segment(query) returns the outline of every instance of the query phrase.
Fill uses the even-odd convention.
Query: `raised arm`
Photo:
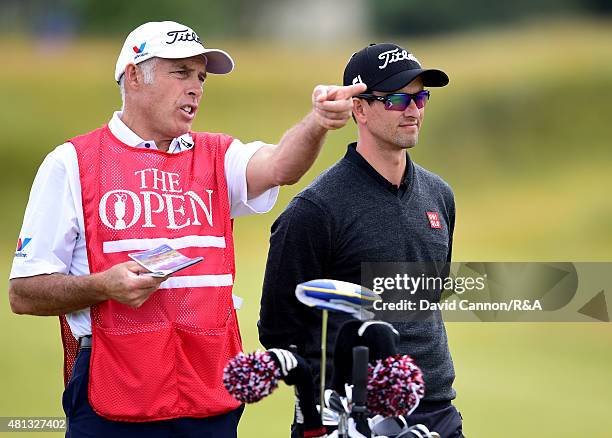
[[[246,174],[249,200],[275,186],[293,184],[297,182],[311,166],[320,152],[327,131],[343,127],[351,117],[352,97],[365,91],[366,85],[361,83],[349,86],[326,86],[320,85],[315,88],[312,95],[313,110],[303,118],[300,122],[285,133],[278,145],[263,147],[254,154],[248,164]]]

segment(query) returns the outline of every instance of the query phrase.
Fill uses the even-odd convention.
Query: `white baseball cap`
[[[134,29],[127,37],[118,58],[115,70],[115,79],[118,83],[128,64],[137,64],[154,57],[173,59],[186,58],[202,54],[207,59],[206,72],[216,74],[225,74],[231,72],[234,67],[234,62],[230,55],[221,49],[208,49],[204,47],[196,33],[190,27],[171,21],[162,22],[148,22]]]

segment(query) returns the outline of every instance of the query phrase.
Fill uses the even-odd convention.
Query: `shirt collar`
[[[129,146],[137,148],[142,148],[152,150],[159,150],[153,140],[144,140],[130,129],[121,119],[120,117],[122,113],[118,111],[113,114],[108,126],[112,134],[123,143]],[[169,153],[176,153],[193,148],[194,144],[192,136],[188,133],[186,133],[172,140],[168,150]]]
[[[406,151],[406,167],[403,180],[399,187],[395,185],[382,176],[356,149],[357,143],[355,142],[348,145],[347,151],[344,158],[352,163],[376,181],[387,190],[396,195],[401,196],[404,194],[410,185],[410,180],[412,173],[413,164],[408,153]]]

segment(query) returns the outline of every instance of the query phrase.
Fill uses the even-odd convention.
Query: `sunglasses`
[[[430,97],[430,93],[427,89],[414,94],[406,93],[394,93],[383,96],[379,96],[371,94],[360,94],[355,97],[367,100],[375,100],[383,102],[385,110],[401,111],[405,111],[412,101],[414,101],[418,109],[422,109],[426,104]]]

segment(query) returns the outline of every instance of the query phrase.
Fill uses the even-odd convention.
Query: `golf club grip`
[[[365,406],[367,397],[367,385],[368,367],[369,351],[368,347],[361,346],[353,347],[353,367],[352,371],[353,381],[353,403],[358,406]]]

